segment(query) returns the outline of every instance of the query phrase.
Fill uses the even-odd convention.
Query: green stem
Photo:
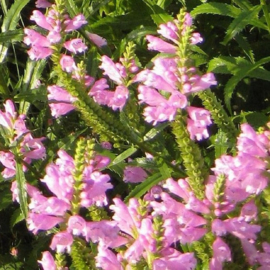
[[[180,149],[181,154],[186,170],[188,178],[187,179],[189,184],[195,195],[200,199],[204,199],[204,182],[206,175],[204,171],[204,162],[199,147],[191,140],[188,132],[186,126],[186,122],[184,117],[181,111],[179,111],[174,122],[172,124],[173,134],[175,135],[177,143]]]
[[[209,89],[198,93],[198,95],[201,99],[206,109],[210,111],[212,119],[213,119],[216,125],[225,133],[228,138],[229,141],[232,145],[233,148],[235,145],[238,132],[235,126],[232,121],[229,117],[221,104],[217,99],[215,95]]]

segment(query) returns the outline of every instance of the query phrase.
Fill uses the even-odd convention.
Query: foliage
[[[263,263],[256,257],[253,262],[246,249],[255,249],[257,256],[267,253],[262,243],[270,242],[269,225],[269,177],[269,107],[270,55],[269,45],[270,31],[270,5],[264,0],[187,0],[66,0],[44,1],[22,0],[1,0],[0,19],[1,28],[0,39],[0,160],[1,164],[0,195],[0,269],[40,269],[42,255],[49,250],[53,255],[55,266],[41,266],[46,269],[106,269],[103,259],[107,256],[111,260],[118,254],[116,269],[155,269],[157,263],[168,263],[165,251],[173,247],[179,259],[181,254],[195,254],[189,260],[192,269],[207,269],[217,255],[215,245],[220,241],[233,252],[231,258],[222,259],[221,267],[211,269],[258,269]],[[261,226],[254,238],[239,237],[233,230],[218,234],[213,224],[218,220],[227,224],[235,218],[241,219],[241,210],[253,203],[259,213],[244,223],[248,231]],[[243,198],[235,201],[233,207],[229,201],[228,181],[232,181],[231,169],[240,178],[246,176],[242,167],[243,156],[262,186],[251,187],[252,191],[236,189]],[[166,226],[176,221],[183,226],[185,218],[191,222],[195,233],[202,233],[201,237],[186,242],[181,238],[167,243]],[[49,4],[47,9],[38,9],[48,17],[52,2],[61,31],[59,38],[52,34],[50,41],[44,39],[52,29],[47,28],[32,15],[36,9],[36,2]],[[118,208],[124,209],[121,203],[137,218],[136,228],[124,231],[117,213]],[[183,216],[168,217],[162,208],[170,204],[172,212],[174,204],[188,215],[192,211],[195,222]],[[147,247],[150,237],[156,249],[143,251],[137,260],[131,250],[137,248],[137,241],[145,241]],[[74,236],[73,242],[65,246],[66,252],[53,245],[62,232]],[[73,179],[72,185],[59,188],[64,194],[57,196],[58,186],[49,182],[53,169],[58,177],[53,180]],[[172,23],[180,34],[176,39],[163,36],[160,26]],[[203,120],[213,123],[196,126],[200,131],[194,131],[193,114],[199,115],[195,108],[200,108]],[[58,211],[56,205],[41,206],[49,197],[51,201],[65,202],[65,211]],[[86,21],[79,26],[75,22],[67,32],[65,27],[81,13]],[[170,64],[157,76],[157,62],[164,58]],[[168,43],[163,50],[152,44],[158,36]],[[49,221],[35,223],[34,216],[45,212]],[[98,229],[109,226],[110,235],[100,236]],[[190,42],[197,32],[203,37],[203,42]],[[55,218],[59,221],[52,226],[43,225]],[[187,11],[193,17],[193,25],[188,24]],[[67,42],[75,39],[79,42],[71,46],[75,52],[70,48]],[[88,47],[77,53],[81,41]],[[38,49],[49,52],[43,57],[37,54]],[[174,90],[163,81],[174,81]],[[115,234],[115,243],[106,243]],[[194,235],[189,227],[184,235]],[[250,154],[258,148],[264,153]],[[243,137],[250,140],[248,145],[242,142]],[[72,217],[77,221],[72,225],[68,224]],[[232,209],[223,208],[226,202]],[[59,99],[52,90],[58,91]],[[62,108],[69,108],[63,114]],[[141,232],[147,227],[148,233]]]

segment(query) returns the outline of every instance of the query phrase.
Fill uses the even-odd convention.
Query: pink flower
[[[37,10],[34,10],[33,13],[34,14],[30,17],[30,21],[31,20],[35,21],[37,25],[45,29],[50,31],[53,30],[52,26],[47,20],[46,16],[44,14]]]
[[[28,49],[28,53],[31,60],[35,60],[44,59],[49,56],[53,53],[53,50],[49,48],[43,47],[38,45],[34,45],[34,47],[33,45],[29,51]]]
[[[123,268],[116,255],[110,250],[100,242],[98,246],[98,253],[96,257],[96,266],[102,268],[102,269],[119,270],[123,270]]]
[[[196,122],[190,119],[188,119],[187,122],[187,128],[190,134],[190,137],[193,141],[195,138],[199,141],[203,139],[205,139],[209,137],[209,134],[206,127],[204,126],[200,126],[196,125]]]
[[[243,206],[241,210],[240,217],[243,217],[246,222],[249,222],[253,220],[256,220],[257,216],[257,206],[255,204],[254,200],[252,200],[243,205]]]
[[[100,66],[100,68],[104,70],[104,73],[102,74],[106,75],[112,80],[119,85],[123,84],[122,83],[123,75],[125,74],[121,74],[121,72],[117,66],[108,56],[104,55],[103,55],[101,59],[102,63]]]
[[[148,44],[148,50],[155,50],[160,52],[167,53],[175,54],[176,52],[176,46],[173,45],[167,42],[166,42],[159,38],[151,35],[147,35],[146,38],[149,43]]]
[[[143,182],[147,176],[147,173],[140,167],[138,167],[126,166],[124,170],[124,176],[123,180],[124,182],[137,183]]]
[[[231,253],[229,246],[219,237],[217,237],[213,244],[213,258],[218,261],[222,263],[226,261],[230,261],[232,260]]]
[[[162,76],[157,74],[154,72],[150,70],[143,70],[134,77],[134,82],[138,82],[139,81],[144,83],[144,85],[151,87],[173,93],[176,89],[176,86],[173,84],[171,84],[165,80]]]
[[[37,8],[46,8],[52,6],[52,4],[46,0],[37,0],[36,3],[35,2]]]
[[[211,118],[210,117],[210,113],[208,110],[200,108],[189,106],[188,108],[187,106],[187,111],[190,118],[191,119],[195,122],[197,126],[207,126],[211,124],[212,124]]]
[[[77,68],[76,64],[74,60],[71,56],[65,55],[64,54],[61,56],[60,63],[61,67],[63,71],[67,71],[65,72],[71,73],[77,69]]]
[[[52,216],[44,214],[39,214],[30,212],[28,218],[27,217],[28,229],[31,231],[35,234],[40,230],[47,230],[51,229],[58,224],[62,222],[63,222],[63,218]]]
[[[87,48],[87,46],[83,43],[82,39],[78,38],[77,38],[75,39],[74,39],[67,41],[64,43],[64,47],[71,52],[75,54],[78,53],[80,53],[86,50]]]
[[[167,254],[166,253],[160,258],[154,260],[153,263],[153,270],[163,270],[167,269],[174,270],[184,270],[191,269],[189,270],[195,269],[197,263],[193,253],[185,253],[181,254],[178,250],[168,249]]]
[[[16,174],[16,170],[15,165],[16,167],[15,159],[14,155],[12,153],[8,152],[6,152],[0,151],[0,161],[3,165],[5,168],[1,173],[4,178],[9,178],[15,175]]]
[[[66,26],[65,28],[65,32],[71,32],[71,31],[79,29],[81,26],[88,23],[85,18],[82,14],[80,14],[76,15],[72,20],[66,20],[65,22]]]
[[[201,33],[194,32],[196,33],[192,33],[191,40],[190,39],[191,43],[192,44],[194,45],[200,43],[204,40],[203,39],[200,34]]]
[[[250,241],[247,239],[240,239],[242,246],[243,250],[250,265],[254,265],[257,262],[258,256],[259,255],[257,250],[255,246],[252,242],[253,242],[252,240]]]
[[[72,104],[73,102],[77,100],[77,99],[73,97],[64,89],[56,85],[51,85],[53,86],[48,86],[47,91],[48,89],[49,95],[48,93],[48,98],[50,102],[49,104],[52,114],[52,116],[57,117],[64,115],[71,111],[75,109],[75,108]]]
[[[107,205],[107,201],[106,192],[107,190],[112,188],[113,186],[109,183],[110,179],[109,175],[96,171],[92,172],[87,172],[87,168],[85,171],[84,187],[80,195],[81,201],[81,205],[84,207],[88,207],[94,204],[98,206],[100,206]]]
[[[87,34],[89,38],[95,45],[99,47],[106,46],[107,44],[106,38],[105,40],[103,37],[102,37],[96,34],[92,33],[90,33],[86,31]]]
[[[37,261],[43,266],[41,267],[45,270],[56,270],[57,268],[57,266],[56,265],[53,257],[49,251],[46,251],[42,253],[42,259]]]
[[[118,225],[121,230],[129,234],[129,235],[133,235],[133,230],[136,228],[135,221],[128,208],[125,203],[123,203],[120,199],[116,198],[114,198],[113,201],[114,201],[114,205],[112,205],[111,204],[110,209],[114,211],[114,214],[113,219],[118,222]]]
[[[208,88],[213,85],[217,85],[217,82],[215,78],[213,73],[208,73],[201,76],[202,77],[194,76],[194,81],[191,79],[193,79],[191,76],[190,80],[192,81],[192,87],[190,91],[188,91],[188,93],[192,93],[204,90]]]
[[[127,99],[128,99],[129,93],[128,89],[124,86],[122,85],[120,85],[116,87],[113,98],[110,100],[108,105],[110,108],[111,106],[113,110],[115,110],[119,109],[121,111],[126,103]]]
[[[167,22],[169,23],[159,25],[159,29],[160,30],[156,31],[164,37],[168,39],[174,41],[172,42],[177,42],[179,38],[178,35],[178,27],[174,24],[176,23],[169,21],[171,22]]]
[[[68,221],[68,225],[67,232],[72,233],[74,235],[81,235],[85,234],[86,226],[86,222],[81,216],[75,215],[76,216],[71,216]]]
[[[26,45],[36,45],[41,47],[45,47],[49,48],[51,44],[50,43],[48,39],[39,33],[34,30],[25,28],[24,31],[24,32],[26,35],[23,40]]]
[[[50,247],[52,250],[56,250],[59,253],[64,253],[65,251],[70,252],[71,250],[71,246],[73,242],[73,238],[71,234],[65,231],[61,232],[59,232],[53,236]]]

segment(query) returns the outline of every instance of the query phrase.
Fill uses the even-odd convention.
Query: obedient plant
[[[195,29],[192,16],[183,8],[174,20],[171,16],[156,18],[161,7],[155,6],[153,20],[158,20],[158,30],[147,28],[142,43],[147,56],[142,57],[136,43],[130,41],[130,36],[121,43],[110,47],[110,40],[95,34],[92,28],[94,9],[88,9],[83,15],[73,1],[56,0],[52,1],[38,0],[31,16],[30,21],[36,25],[25,27],[23,42],[32,64],[46,63],[50,74],[34,84],[37,91],[43,91],[42,101],[45,108],[41,116],[48,115],[48,121],[38,126],[46,131],[42,137],[36,136],[35,121],[21,112],[21,104],[7,98],[0,113],[2,183],[10,183],[13,205],[20,208],[12,219],[13,225],[21,222],[38,247],[32,254],[36,259],[34,266],[47,270],[70,269],[102,269],[129,270],[133,269],[174,270],[209,269],[213,270],[232,269],[269,269],[270,244],[269,225],[269,176],[270,124],[256,131],[249,123],[243,123],[236,127],[211,89],[219,83],[215,75],[199,65],[193,55],[204,54],[199,45],[205,41]],[[65,125],[72,126],[70,134],[61,139],[61,130],[67,130]],[[111,13],[105,7],[101,16]]]

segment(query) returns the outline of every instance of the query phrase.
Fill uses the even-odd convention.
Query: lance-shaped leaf
[[[17,161],[16,164],[16,180],[17,184],[19,201],[22,214],[23,214],[24,218],[26,218],[28,214],[27,194],[26,189],[26,179],[23,171],[23,167],[21,163]]]
[[[211,3],[205,3],[194,8],[190,13],[192,17],[195,17],[200,14],[210,14],[227,16],[235,18],[241,13],[241,9],[234,7],[234,6],[222,3],[218,3],[215,2]]]
[[[145,179],[144,182],[143,182],[135,187],[125,199],[126,203],[130,198],[139,198],[145,194],[147,192],[154,186],[156,185],[163,180],[164,180],[164,177],[158,172],[154,174]]]
[[[240,32],[253,20],[257,18],[259,13],[261,9],[261,5],[260,7],[259,5],[254,7],[250,10],[244,11],[239,14],[232,22],[229,26],[227,30],[227,32],[223,42],[221,43],[225,45]]]
[[[15,2],[8,11],[5,16],[3,21],[2,28],[1,26],[2,33],[4,33],[10,30],[15,30],[18,22],[20,18],[20,14],[22,9],[27,5],[30,0],[22,0],[18,1],[15,1]],[[0,44],[0,62],[1,64],[4,60],[6,56],[8,48],[8,42],[4,42],[6,43]]]

